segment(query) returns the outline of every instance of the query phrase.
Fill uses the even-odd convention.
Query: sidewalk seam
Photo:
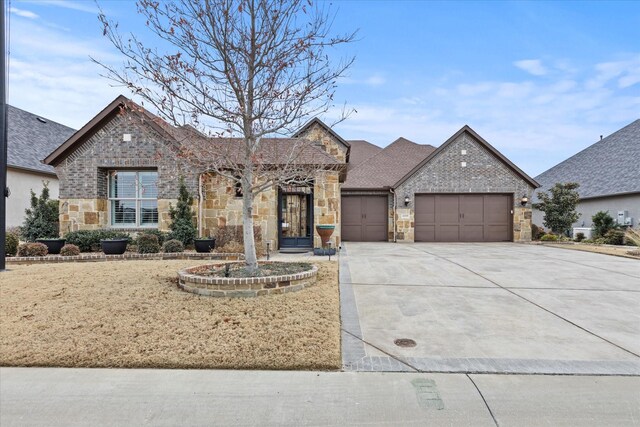
[[[499,427],[499,424],[496,418],[487,401],[478,386],[469,374],[465,374],[466,376],[471,382],[476,389],[478,393],[482,399],[486,407],[496,426]]]

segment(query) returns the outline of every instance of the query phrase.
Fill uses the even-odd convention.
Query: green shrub
[[[608,211],[600,211],[593,215],[592,218],[593,226],[592,226],[594,238],[603,237],[606,235],[608,231],[615,228],[616,226],[614,219],[608,214]]]
[[[158,241],[158,237],[153,234],[145,234],[138,235],[137,244],[137,251],[142,254],[147,253],[158,253],[160,250],[160,245]]]
[[[42,243],[32,243],[30,242],[19,245],[18,250],[18,256],[23,257],[33,257],[46,256],[48,252],[47,246]]]
[[[544,232],[544,228],[540,227],[535,224],[533,224],[531,225],[532,235],[532,239],[535,240],[540,240],[541,237],[545,234]]]
[[[31,190],[30,208],[25,210],[25,219],[22,228],[22,237],[28,242],[33,242],[39,238],[57,238],[59,234],[58,219],[59,209],[57,200],[50,200],[49,195],[48,182],[43,182],[43,189],[39,197]]]
[[[163,246],[163,251],[166,253],[179,253],[184,252],[184,246],[182,242],[178,240],[174,239],[171,239],[166,241]]]
[[[556,241],[558,240],[558,236],[553,234],[545,234],[539,239],[542,241]]]
[[[191,206],[193,202],[193,198],[189,193],[184,182],[184,178],[181,176],[180,181],[179,195],[176,207],[170,205],[169,214],[172,221],[170,225],[171,232],[169,238],[179,240],[186,246],[192,244],[197,234],[197,230],[193,220]]]
[[[17,254],[19,243],[19,237],[16,233],[8,232],[7,231],[5,241],[5,252],[7,256],[14,256]]]
[[[607,232],[604,236],[604,239],[606,244],[615,245],[623,245],[625,233],[622,231],[613,229],[608,231]]]
[[[171,239],[168,239],[169,233],[163,232],[159,230],[155,229],[150,229],[146,230],[145,229],[143,233],[141,234],[154,235],[157,237],[159,245],[161,245],[162,246],[165,241]]]
[[[578,232],[575,237],[575,241],[578,242],[582,242],[585,238],[585,234],[581,232]]]
[[[80,250],[77,245],[71,244],[66,244],[61,248],[60,255],[63,256],[76,256],[80,255]]]
[[[101,230],[84,230],[69,232],[64,236],[68,244],[72,244],[78,246],[81,252],[85,252],[100,251],[100,240],[124,238],[130,239],[129,233],[113,230],[99,229]]]

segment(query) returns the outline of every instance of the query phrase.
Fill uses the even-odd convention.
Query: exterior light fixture
[[[529,201],[528,197],[525,195],[523,195],[523,196],[520,201],[520,202],[522,206],[526,206],[526,205]]]
[[[410,199],[408,195],[406,197],[405,195],[404,202],[405,206],[408,206],[409,202],[410,204]]]

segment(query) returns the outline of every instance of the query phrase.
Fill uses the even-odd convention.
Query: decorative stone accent
[[[333,248],[337,248],[341,241],[340,234],[340,220],[341,204],[339,176],[339,172],[329,171],[321,171],[316,174],[314,186],[314,225],[335,225],[336,227],[330,239]],[[314,226],[314,247],[321,247],[321,240]]]
[[[59,203],[60,236],[64,236],[68,232],[82,230],[92,230],[104,228],[108,225],[107,206],[107,201],[104,199],[61,199]]]
[[[185,291],[204,296],[223,297],[254,297],[266,295],[279,294],[298,291],[316,283],[318,268],[314,265],[310,271],[293,274],[274,276],[243,278],[231,278],[206,276],[197,274],[202,268],[220,266],[213,264],[188,268],[178,272],[178,286]]]
[[[203,235],[215,235],[217,228],[224,226],[243,226],[243,216],[242,212],[243,204],[242,198],[236,196],[234,182],[224,177],[213,174],[209,174],[205,177],[204,186],[203,219]],[[277,219],[277,192],[275,188],[271,188],[257,195],[254,200],[253,215],[254,225],[261,227],[262,239],[265,244],[269,241],[273,242],[271,247],[274,248],[278,238]]]
[[[514,242],[530,242],[532,238],[531,222],[532,212],[531,207],[518,207],[514,209],[514,215],[513,219],[514,225]]]
[[[302,133],[299,136],[308,140],[316,142],[324,147],[325,151],[340,162],[345,163],[346,161],[347,148],[326,129],[318,123],[314,123]]]
[[[127,253],[120,255],[106,255],[102,253],[86,253],[75,256],[71,256],[49,255],[41,257],[7,257],[6,261],[11,264],[55,263],[80,262],[120,261],[133,260],[219,260],[236,261],[244,258],[244,254],[234,253],[206,253],[184,252],[182,253],[165,253],[149,254]]]

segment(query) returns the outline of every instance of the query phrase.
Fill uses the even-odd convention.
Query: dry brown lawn
[[[298,292],[245,299],[224,299],[198,296],[179,290],[176,284],[177,269],[207,263],[212,261],[173,260],[169,261],[123,261],[90,263],[44,264],[10,266],[10,271],[0,274],[0,366],[47,366],[70,367],[289,369],[339,369],[341,365],[339,303],[337,263],[319,262],[318,284]]]
[[[545,243],[545,245],[560,248],[576,250],[611,255],[635,259],[640,259],[640,256],[629,254],[629,252],[638,251],[640,248],[632,246],[606,246],[583,244],[553,244]]]

